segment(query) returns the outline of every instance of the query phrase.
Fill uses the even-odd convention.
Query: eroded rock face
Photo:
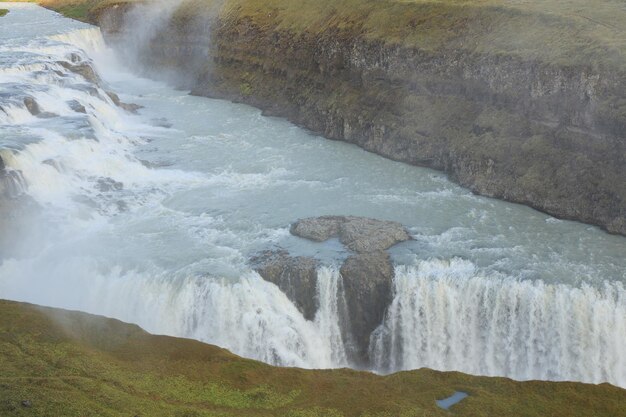
[[[384,250],[410,238],[403,226],[396,222],[351,216],[321,216],[323,217],[302,219],[292,225],[291,234],[316,241],[323,241],[336,236],[345,246],[356,253],[346,259],[340,269],[341,278],[337,303],[339,325],[349,358],[355,365],[366,366],[369,362],[368,352],[370,335],[382,322],[386,310],[392,300],[392,287],[394,275],[394,270],[389,254]],[[260,253],[251,260],[252,267],[266,280],[275,284],[289,297],[308,320],[313,320],[319,305],[317,297],[317,270],[320,265],[318,261],[310,257],[294,257],[284,250],[271,250]]]
[[[70,63],[65,61],[59,61],[58,63],[62,66],[71,71],[79,75],[80,75],[88,81],[95,84],[100,84],[101,80],[97,73],[89,63],[83,62],[82,63],[74,62]]]
[[[324,216],[313,218],[301,219],[292,225],[290,231],[294,235],[316,241],[324,241],[332,237],[337,237],[348,248],[358,253],[365,253],[385,250],[399,243],[410,239],[410,235],[400,223],[353,216]]]
[[[352,335],[355,345],[354,357],[360,363],[365,365],[368,361],[368,351],[370,335],[382,322],[386,310],[392,300],[392,286],[394,275],[394,269],[388,254],[384,250],[366,253],[356,254],[348,258],[341,267],[340,272],[343,279],[343,286]]]
[[[27,109],[32,115],[36,116],[40,114],[41,110],[38,104],[34,98],[31,97],[27,97],[24,99],[24,103]]]
[[[86,109],[81,103],[76,100],[71,100],[67,102],[67,103],[73,111],[80,113],[86,114],[87,113]]]
[[[122,102],[117,94],[113,92],[107,91],[106,92],[106,93],[116,106],[117,106],[129,112],[133,113],[137,113],[137,111],[143,107],[143,106],[132,103],[126,103]]]
[[[318,307],[318,302],[316,298],[317,275],[318,261],[313,258],[307,257],[292,257],[286,250],[271,250],[262,252],[251,259],[251,265],[255,271],[257,271],[262,278],[277,285],[298,308],[303,315],[308,320],[313,320]]]
[[[191,89],[194,94],[227,99],[256,106],[268,114],[286,118],[328,138],[346,141],[391,159],[445,171],[452,180],[479,194],[528,205],[556,216],[599,225],[613,233],[626,234],[626,188],[624,180],[626,161],[626,113],[622,104],[626,93],[624,70],[608,61],[596,66],[580,61],[570,65],[548,59],[536,59],[489,50],[477,51],[462,44],[446,44],[433,48],[407,47],[364,35],[359,25],[308,32],[286,30],[277,17],[255,21],[248,16],[234,14],[216,24],[214,33],[205,35],[204,44],[213,43],[215,49],[201,70],[187,63],[203,59],[197,55],[198,31],[188,26],[174,24],[157,33],[145,52],[146,64],[175,70],[195,82]],[[118,34],[126,9],[120,8],[102,17],[102,27]],[[481,31],[483,19],[470,20]]]
[[[321,242],[338,235],[339,231],[339,226],[346,218],[342,216],[321,216],[323,217],[309,218],[299,220],[293,224],[290,229],[290,234],[311,240]]]

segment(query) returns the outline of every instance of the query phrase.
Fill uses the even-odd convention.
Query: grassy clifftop
[[[325,30],[329,28],[350,29],[366,37],[430,51],[444,49],[506,55],[511,54],[562,65],[587,65],[626,68],[626,4],[620,0],[563,0],[555,1],[533,0],[270,0],[184,0],[179,13],[180,17],[197,15],[217,3],[222,5],[222,14],[235,14],[239,17],[247,17],[259,24],[276,25],[281,29],[312,32]],[[83,20],[93,19],[101,10],[112,5],[133,2],[139,0],[39,0],[40,4],[57,10],[71,17]]]
[[[576,383],[516,382],[501,378],[474,377],[461,374],[420,370],[383,377],[349,370],[322,371],[272,367],[255,361],[240,358],[222,349],[190,340],[150,335],[136,326],[100,317],[0,300],[0,415],[7,416],[269,416],[306,417],[369,416],[445,416],[451,413],[437,408],[435,399],[446,397],[456,390],[468,392],[470,396],[451,409],[458,416],[619,416],[626,407],[626,391],[605,384],[597,386]]]

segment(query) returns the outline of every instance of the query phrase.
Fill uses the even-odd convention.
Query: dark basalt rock
[[[410,239],[410,235],[400,223],[353,216],[321,216],[323,217],[309,218],[299,220],[291,226],[290,232],[294,235],[316,241],[324,241],[332,237],[337,237],[348,248],[358,253],[364,253],[385,250],[399,243]]]
[[[298,308],[303,315],[308,320],[313,320],[318,307],[318,302],[316,298],[317,273],[318,263],[315,259],[307,257],[292,257],[286,250],[268,250],[260,253],[251,259],[251,265],[255,271],[257,271],[262,278],[277,285]]]
[[[33,115],[36,116],[40,114],[41,110],[38,104],[34,98],[32,97],[27,97],[23,99],[24,103],[24,104],[29,112]]]
[[[101,80],[99,76],[90,64],[86,62],[76,63],[78,62],[73,62],[59,61],[58,64],[71,71],[81,76],[86,80],[92,83],[96,84],[100,84]]]
[[[348,258],[341,267],[340,272],[343,279],[343,286],[352,336],[355,343],[353,355],[357,362],[364,364],[368,363],[368,353],[370,334],[382,323],[386,309],[392,301],[392,286],[394,275],[394,269],[388,254],[382,250],[368,253],[356,254]]]
[[[127,103],[121,102],[118,106],[127,111],[131,113],[136,114],[137,113],[139,109],[143,108],[143,106],[133,103]]]
[[[107,96],[111,99],[116,106],[119,106],[121,102],[120,98],[119,97],[116,93],[110,91],[106,91]]]
[[[76,100],[71,100],[67,102],[67,103],[73,111],[80,113],[86,114],[86,109],[81,103]]]
[[[52,167],[58,171],[61,172],[62,169],[61,164],[57,163],[59,162],[53,159],[47,159],[41,162],[44,164]]]
[[[113,92],[107,91],[106,92],[106,93],[111,99],[115,105],[131,113],[132,113],[136,114],[139,109],[143,108],[143,106],[132,103],[126,103],[122,102],[117,94]]]
[[[349,357],[356,365],[365,366],[369,363],[368,352],[370,335],[382,322],[386,309],[392,301],[392,289],[394,270],[390,257],[384,250],[411,237],[400,223],[352,216],[324,216],[299,220],[291,226],[291,234],[316,241],[323,241],[337,236],[344,245],[357,253],[347,258],[340,269],[341,278],[338,305],[340,326]],[[252,267],[266,280],[275,283],[294,303],[308,320],[313,320],[319,304],[317,298],[317,277],[318,261],[309,257],[292,257],[285,249],[261,252],[251,260]]]
[[[190,26],[173,24],[157,32],[142,56],[148,66],[166,68],[195,83],[189,87],[194,94],[227,99],[252,105],[272,115],[285,118],[327,138],[345,141],[394,160],[444,171],[454,181],[476,193],[527,205],[559,217],[598,225],[613,233],[626,234],[626,140],[626,108],[623,104],[626,93],[624,70],[610,59],[591,62],[576,59],[570,63],[540,57],[542,48],[536,44],[538,54],[520,55],[515,51],[481,50],[451,41],[432,48],[404,45],[364,35],[358,23],[342,28],[332,25],[318,31],[288,30],[277,17],[260,20],[234,13],[216,23],[214,33],[204,39]],[[118,34],[125,10],[118,8],[101,21],[103,29]],[[463,29],[482,34],[484,19],[468,19]],[[196,52],[201,39],[216,46],[208,59]],[[203,64],[190,67],[192,60]]]
[[[311,240],[321,242],[329,239],[334,236],[338,236],[339,232],[339,226],[346,218],[342,216],[323,216],[321,217],[302,219],[291,225],[290,230],[290,234]]]

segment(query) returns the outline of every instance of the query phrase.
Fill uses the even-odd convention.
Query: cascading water
[[[526,208],[472,195],[435,172],[388,161],[342,143],[315,138],[284,121],[262,117],[257,109],[193,96],[129,73],[105,44],[98,29],[31,5],[6,3],[11,10],[0,26],[0,156],[5,166],[0,172],[20,179],[20,186],[0,201],[25,195],[38,206],[37,214],[26,218],[29,226],[8,240],[23,250],[0,254],[0,297],[96,313],[139,324],[150,332],[189,337],[223,346],[239,354],[275,364],[316,368],[350,366],[340,309],[341,279],[335,267],[347,254],[336,242],[312,243],[290,236],[287,226],[297,218],[327,214],[352,214],[400,221],[410,227],[414,238],[391,251],[397,267],[394,300],[383,323],[371,337],[372,369],[382,372],[424,367],[517,378],[565,379],[626,385],[626,295],[626,240],[585,225],[561,221]],[[318,313],[309,322],[276,286],[263,280],[246,265],[250,256],[271,246],[282,246],[297,254],[317,256],[327,266],[318,271],[317,291]],[[114,104],[111,93],[118,92],[122,101],[145,106],[135,115]],[[89,73],[91,66],[97,70],[100,80]]]
[[[626,292],[622,283],[604,283],[599,289],[584,284],[580,289],[560,284],[546,284],[540,281],[521,281],[499,276],[480,276],[471,262],[458,259],[448,261],[432,260],[423,262],[416,267],[401,267],[396,270],[395,296],[384,323],[372,336],[371,349],[377,369],[386,370],[412,369],[426,367],[442,370],[456,370],[472,374],[491,375],[504,375],[523,380],[535,379],[554,380],[569,379],[596,382],[608,381],[625,386],[626,360],[623,355],[626,338]]]

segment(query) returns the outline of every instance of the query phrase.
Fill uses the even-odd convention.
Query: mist
[[[312,242],[290,235],[289,225],[300,218],[339,213],[392,220],[407,226],[412,238],[390,252],[395,265],[392,301],[370,340],[368,370],[384,373],[424,367],[524,379],[574,380],[626,386],[622,341],[626,336],[626,314],[624,240],[584,224],[566,221],[522,206],[479,196],[449,180],[444,174],[414,165],[434,161],[442,166],[449,162],[438,157],[453,155],[427,141],[441,128],[464,137],[459,124],[468,123],[478,144],[499,143],[499,110],[483,103],[457,118],[469,103],[438,92],[476,92],[470,88],[449,88],[438,78],[421,90],[413,86],[431,76],[417,58],[398,47],[388,54],[383,43],[342,45],[334,38],[323,38],[322,53],[286,48],[285,57],[268,56],[259,64],[259,45],[235,37],[229,50],[218,51],[216,33],[235,29],[220,26],[221,1],[192,16],[179,12],[191,3],[163,1],[139,5],[104,18],[103,29],[53,16],[51,12],[27,5],[8,14],[19,24],[42,22],[24,39],[21,31],[8,32],[0,57],[21,65],[0,68],[0,80],[16,90],[0,97],[0,152],[4,167],[0,172],[6,218],[24,220],[2,223],[0,297],[104,315],[140,325],[149,332],[197,339],[270,364],[311,368],[356,367],[339,302],[344,296],[339,265],[351,254],[336,241]],[[251,269],[249,258],[267,249],[288,248],[292,254],[317,259],[316,315],[309,321],[285,293]],[[219,87],[226,98],[258,105],[273,114],[286,115],[330,138],[341,139],[412,165],[398,163],[344,142],[326,140],[281,118],[264,117],[261,110],[233,102],[189,95],[188,90]],[[479,185],[506,187],[478,169],[491,166],[488,159],[474,164],[455,159],[460,174],[476,175]],[[417,77],[401,83],[384,78],[383,66]],[[285,58],[295,62],[293,71],[271,66]],[[16,203],[22,199],[32,202],[33,213]],[[542,145],[539,134],[526,147]],[[234,49],[243,56],[228,60]],[[349,72],[361,68],[361,78]],[[228,77],[212,77],[215,70]],[[444,61],[432,67],[449,67]]]

